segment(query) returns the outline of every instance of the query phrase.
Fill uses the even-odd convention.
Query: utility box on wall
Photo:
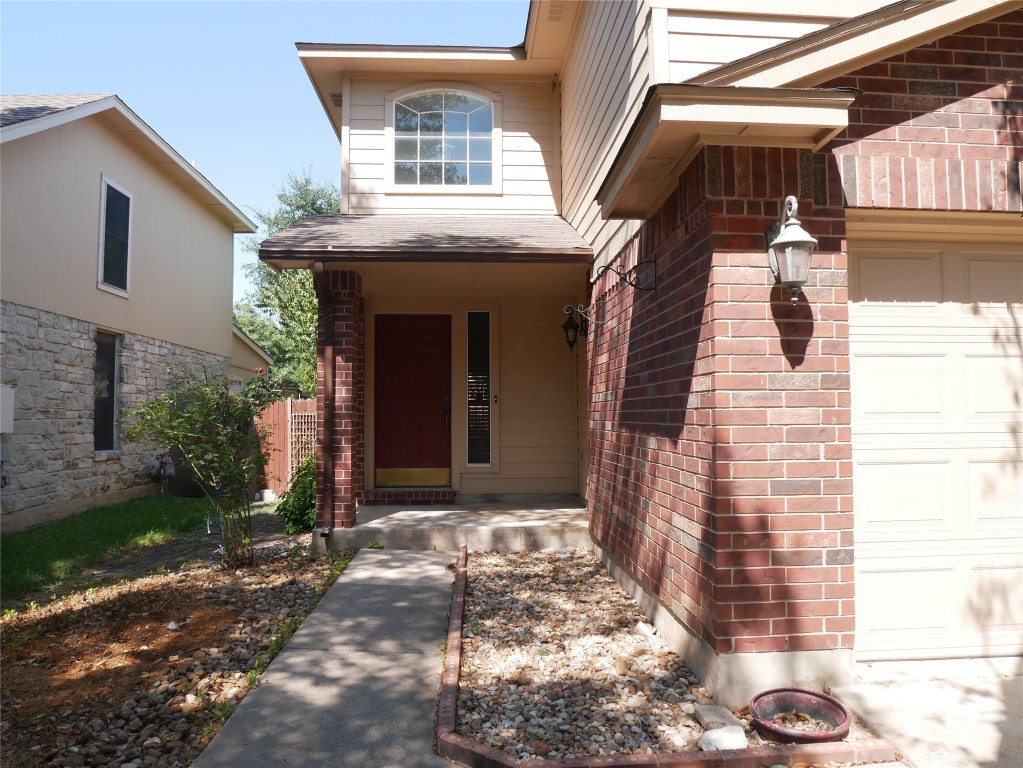
[[[0,433],[7,434],[12,434],[14,430],[14,389],[11,387],[4,386],[0,388]]]

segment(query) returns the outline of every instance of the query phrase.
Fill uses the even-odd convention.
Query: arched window
[[[419,92],[394,100],[394,186],[443,187],[491,187],[494,183],[494,135],[495,119],[493,102],[475,94],[450,89],[439,89]]]

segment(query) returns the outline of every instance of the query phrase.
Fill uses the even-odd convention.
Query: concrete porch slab
[[[371,505],[357,509],[356,527],[348,529],[335,528],[326,539],[314,530],[314,547],[317,551],[365,548],[375,543],[387,549],[457,551],[463,544],[473,551],[530,551],[566,547],[590,547],[586,506],[579,497],[572,495],[542,496],[538,495],[509,500],[470,499],[453,505],[410,506],[400,505]]]

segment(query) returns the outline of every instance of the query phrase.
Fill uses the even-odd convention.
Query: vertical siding
[[[648,43],[649,17],[645,2],[610,0],[606,2],[587,3],[580,10],[572,46],[566,58],[562,87],[562,160],[565,180],[563,214],[594,247],[599,263],[618,251],[639,227],[637,222],[603,221],[594,198],[641,105],[652,80],[652,62]]]
[[[471,82],[499,95],[502,103],[503,163],[503,195],[420,194],[387,193],[385,102],[389,95],[400,88],[415,85],[415,80],[404,79],[354,79],[350,81],[349,114],[349,146],[345,149],[349,171],[346,187],[348,191],[348,210],[351,214],[444,212],[451,213],[557,213],[559,204],[560,179],[553,102],[553,83],[548,80],[501,82],[477,78]],[[444,83],[457,87],[457,81],[445,78]],[[437,77],[423,83],[437,83]]]

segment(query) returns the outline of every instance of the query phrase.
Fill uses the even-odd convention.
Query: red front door
[[[377,487],[449,486],[451,481],[450,399],[451,339],[451,319],[449,315],[377,315],[375,327],[375,462]]]

